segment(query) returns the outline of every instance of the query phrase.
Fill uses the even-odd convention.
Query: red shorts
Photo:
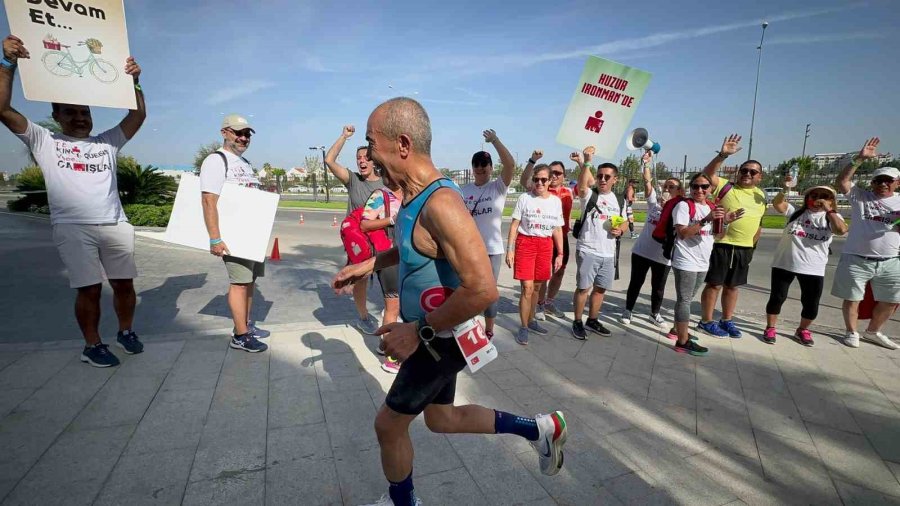
[[[545,281],[550,279],[552,267],[553,238],[549,237],[537,237],[520,234],[516,238],[514,268],[514,279],[519,280]]]

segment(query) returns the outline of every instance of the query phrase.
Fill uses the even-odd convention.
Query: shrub
[[[167,226],[172,210],[172,205],[160,205],[162,206],[139,204],[124,205],[124,210],[126,215],[133,226],[144,226],[163,227]]]
[[[27,212],[31,210],[32,206],[40,208],[48,205],[47,194],[45,193],[29,193],[15,200],[7,201],[6,205],[8,210],[12,212]]]

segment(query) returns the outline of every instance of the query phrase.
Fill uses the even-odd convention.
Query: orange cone
[[[276,236],[273,246],[272,252],[270,258],[271,261],[280,261],[281,258],[280,255],[278,239]]]
[[[299,224],[301,224],[301,225],[305,223],[304,216],[301,212]]]
[[[336,227],[338,226],[336,216],[336,214],[333,218],[333,220],[332,227]]]

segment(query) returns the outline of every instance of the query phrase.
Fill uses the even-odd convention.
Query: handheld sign
[[[24,95],[29,100],[132,109],[137,109],[133,79],[124,72],[126,59],[130,56],[123,0],[4,0],[11,33],[21,39],[32,58],[18,60]]]
[[[574,95],[567,110],[556,139],[559,143],[580,150],[589,145],[595,146],[597,155],[606,158],[613,158],[617,149],[647,86],[652,75],[647,72],[597,57],[589,57],[580,78]]]

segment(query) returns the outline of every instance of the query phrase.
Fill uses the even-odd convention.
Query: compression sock
[[[397,483],[389,481],[389,495],[395,506],[414,506],[415,502],[415,496],[412,477],[412,469],[409,475],[403,480]]]
[[[634,231],[634,224],[633,222],[629,222],[628,225],[629,230],[633,235]]]
[[[522,417],[505,412],[495,410],[495,433],[500,434],[515,434],[531,441],[536,441],[539,436],[538,428],[535,419]]]

